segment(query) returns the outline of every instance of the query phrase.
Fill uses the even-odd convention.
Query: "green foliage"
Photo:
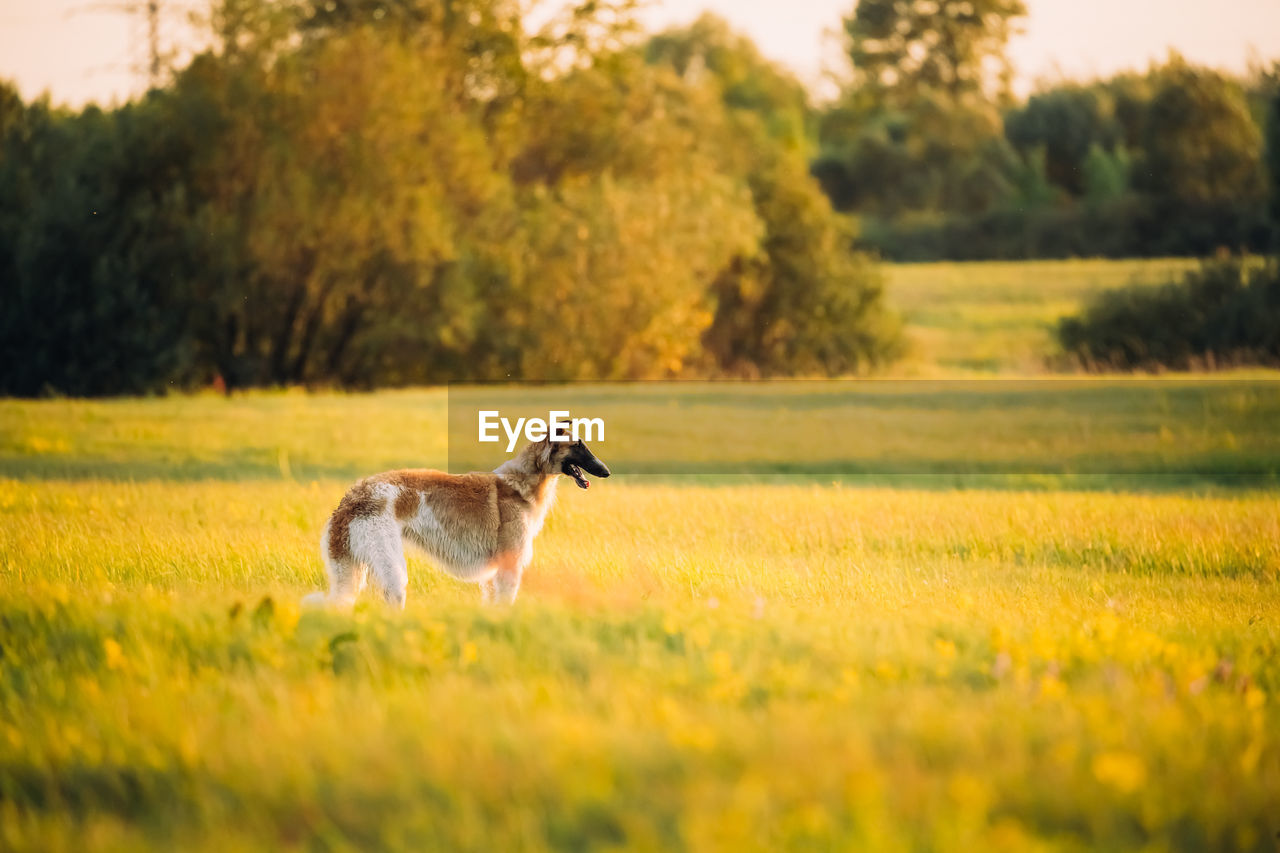
[[[807,170],[803,132],[807,107],[803,89],[792,77],[764,60],[747,40],[730,32],[722,21],[706,15],[686,29],[666,32],[651,39],[644,52],[649,62],[673,69],[687,85],[701,89],[701,99],[718,99],[727,111],[726,119],[696,135],[701,145],[714,138],[707,151],[730,174],[745,175],[755,221],[749,231],[758,235],[752,251],[740,251],[717,273],[713,287],[711,322],[703,338],[705,364],[709,370],[725,370],[737,375],[839,374],[857,371],[885,362],[898,352],[897,324],[882,306],[880,279],[867,259],[847,251],[853,236],[851,226],[836,215]],[[698,109],[703,126],[714,110]]]
[[[962,260],[1014,260],[1044,258],[1115,258],[1204,257],[1225,249],[1259,252],[1267,248],[1270,230],[1261,205],[1241,205],[1231,201],[1201,205],[1155,206],[1148,199],[1130,194],[1108,203],[1019,209],[1012,206],[971,216],[915,217],[891,221],[869,217],[863,218],[856,246],[896,261]]]
[[[1118,144],[1119,130],[1109,98],[1096,87],[1075,86],[1068,84],[1032,95],[1024,106],[1005,114],[1004,127],[1006,137],[1021,152],[1043,151],[1045,174],[1053,184],[1076,196],[1088,194],[1085,164],[1094,148],[1108,153]]]
[[[1176,57],[1143,76],[1127,74],[1086,86],[1069,83],[1034,96],[1025,107],[1006,113],[1005,134],[1019,153],[1010,174],[1015,191],[1005,199],[960,215],[904,217],[900,208],[867,205],[859,245],[894,260],[1206,256],[1222,250],[1266,252],[1271,241],[1262,192],[1261,139],[1239,84],[1215,72],[1194,67]],[[1055,191],[1051,193],[1037,179],[1043,150],[1044,175]],[[899,198],[914,198],[913,183],[897,187]],[[948,210],[936,205],[907,208],[935,212]],[[885,185],[881,194],[893,198],[895,188]]]
[[[1091,297],[1102,291],[1140,282],[1160,283],[1195,267],[1197,262],[1191,259],[1111,260],[1091,259],[885,264],[887,298],[901,314],[910,351],[894,372],[907,376],[1002,375],[1038,375],[1052,364],[1051,354],[1057,350],[1055,331],[1059,319],[1078,313]]]
[[[1157,198],[1185,204],[1257,200],[1261,194],[1261,132],[1253,120],[1240,85],[1215,72],[1191,66],[1175,55],[1168,64],[1153,73],[1153,95],[1146,111],[1143,140],[1145,189]]]
[[[1264,151],[1266,168],[1268,176],[1268,211],[1273,231],[1273,247],[1280,252],[1280,76],[1272,84],[1270,96],[1267,102]]]
[[[913,211],[951,211],[969,215],[1002,204],[1013,194],[1019,167],[1016,156],[1000,136],[999,117],[993,108],[952,107],[942,98],[926,98],[907,109],[874,114],[860,121],[848,116],[829,115],[822,134],[823,150],[812,169],[837,208],[891,216]],[[849,124],[858,126],[857,134],[846,140],[837,129]]]
[[[1023,0],[859,0],[852,15],[843,19],[846,49],[853,66],[852,88],[875,109],[907,108],[926,97],[940,97],[952,106],[985,102],[988,95],[1004,95],[1011,74],[1004,51],[1016,19],[1027,14]]]
[[[852,230],[833,216],[829,203],[818,188],[806,180],[805,165],[795,157],[783,155],[752,167],[751,189],[757,214],[764,226],[763,250],[754,257],[743,257],[721,274],[715,285],[717,303],[714,321],[706,337],[709,355],[734,373],[750,375],[784,375],[795,372],[817,375],[843,374],[881,363],[899,352],[898,322],[882,307],[882,279],[865,257],[848,253]]]
[[[1136,287],[1102,293],[1078,316],[1061,320],[1057,334],[1064,351],[1090,369],[1185,369],[1194,365],[1275,364],[1280,361],[1280,263],[1273,259],[1260,265],[1247,265],[1238,260],[1207,263],[1178,282],[1158,287]]]
[[[911,211],[952,211],[971,214],[1004,203],[1014,192],[1016,160],[1001,138],[1000,119],[992,99],[1002,97],[1007,88],[1007,73],[992,76],[991,66],[1004,64],[1004,50],[1014,19],[1026,13],[1021,0],[985,0],[941,3],[912,0],[862,0],[844,22],[845,47],[852,66],[841,96],[820,122],[819,138],[822,151],[812,169],[838,208],[894,216]]]
[[[1037,147],[1026,153],[1015,176],[1016,192],[1015,204],[1020,207],[1033,209],[1047,207],[1057,200],[1062,191],[1050,181],[1047,171],[1047,155],[1044,147]]]
[[[183,226],[191,204],[181,173],[189,150],[181,134],[170,127],[154,98],[107,113],[91,108],[76,116],[58,112],[39,102],[23,109],[9,97],[0,126],[0,274],[6,296],[0,303],[0,337],[7,351],[0,368],[0,389],[17,394],[61,393],[152,392],[189,377],[192,353],[186,280],[191,269],[189,236]]]
[[[846,23],[847,47],[854,65],[850,86],[818,119],[821,149],[811,169],[836,208],[864,216],[861,245],[895,260],[1209,254],[1218,248],[1262,252],[1271,242],[1264,223],[1261,131],[1240,83],[1211,70],[1191,66],[1176,55],[1142,75],[1129,73],[1090,83],[1065,82],[1036,93],[1024,105],[1012,106],[980,67],[963,74],[948,73],[964,53],[950,41],[963,33],[978,40],[987,71],[994,66],[1017,10],[999,3],[980,22],[966,16],[974,4],[878,0],[860,3]]]
[[[711,18],[639,50],[624,43],[633,2],[570,5],[536,34],[524,32],[519,4],[498,0],[345,0],[336,3],[223,0],[210,17],[214,46],[175,74],[174,84],[114,113],[55,114],[7,95],[0,99],[0,186],[13,186],[0,211],[0,262],[10,268],[20,296],[6,304],[3,329],[31,355],[0,377],[0,392],[128,393],[219,378],[230,387],[297,384],[362,387],[467,378],[634,378],[738,371],[758,355],[760,371],[855,370],[887,357],[893,340],[868,264],[850,257],[840,224],[799,162],[807,110],[802,87]],[[815,339],[766,344],[764,331],[731,356],[708,349],[703,336],[725,311],[718,294],[725,275],[754,264],[769,268],[767,288],[789,294],[760,325]],[[802,227],[766,208],[780,180],[812,209]],[[790,244],[821,248],[809,264],[786,262],[773,249]],[[824,320],[802,328],[789,308],[800,294]],[[713,73],[707,80],[690,71],[695,52]],[[75,233],[74,252],[51,247]]]
[[[1130,160],[1125,149],[1118,146],[1114,152],[1109,152],[1096,144],[1090,147],[1082,165],[1084,199],[1091,204],[1097,205],[1113,202],[1123,197],[1129,189],[1130,181]]]
[[[755,114],[771,136],[794,148],[806,148],[809,120],[808,96],[803,86],[791,74],[764,58],[749,39],[731,31],[727,23],[710,13],[705,13],[686,28],[670,30],[654,36],[645,45],[645,59],[651,63],[669,66],[686,81],[695,85],[708,78],[719,88],[723,102],[729,109],[747,111]]]

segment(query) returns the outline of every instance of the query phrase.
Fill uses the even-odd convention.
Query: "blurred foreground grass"
[[[438,459],[443,452],[443,391],[353,396],[265,395],[124,402],[0,403],[0,434],[10,475],[0,485],[0,848],[17,850],[185,849],[988,849],[1273,849],[1280,822],[1280,492],[1242,488],[1205,491],[930,490],[802,483],[682,485],[621,476],[560,495],[515,608],[482,609],[476,588],[449,580],[412,556],[409,610],[393,616],[365,603],[352,615],[298,611],[297,599],[322,583],[317,533],[352,474]]]

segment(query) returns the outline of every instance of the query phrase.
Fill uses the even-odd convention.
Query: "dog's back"
[[[348,490],[322,530],[321,549],[330,583],[329,595],[315,594],[305,597],[304,603],[330,602],[349,606],[370,579],[388,602],[403,607],[408,574],[401,540],[406,539],[423,549],[446,572],[457,579],[485,584],[486,599],[513,600],[522,573],[532,557],[532,543],[553,500],[560,464],[582,478],[572,459],[608,474],[608,469],[579,443],[576,451],[554,447],[542,442],[532,444],[493,472],[456,475],[428,469],[407,469],[387,472],[360,480]]]

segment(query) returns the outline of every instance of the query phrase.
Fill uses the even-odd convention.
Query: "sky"
[[[1163,60],[1172,47],[1194,62],[1241,73],[1252,57],[1260,61],[1280,60],[1280,0],[1027,0],[1030,15],[1021,22],[1024,32],[1011,42],[1009,52],[1018,73],[1016,89],[1025,95],[1038,80],[1065,77],[1089,78],[1127,69],[1145,69],[1152,60]],[[0,77],[14,81],[27,100],[48,91],[54,102],[77,106],[91,100],[104,104],[121,101],[146,88],[139,64],[144,58],[145,30],[140,20],[118,11],[138,0],[0,0]],[[754,40],[765,55],[792,69],[804,82],[821,93],[825,71],[838,66],[841,51],[834,33],[855,0],[652,0],[641,18],[650,30],[686,23],[706,9],[717,13]],[[166,17],[162,40],[169,44],[183,40],[184,16],[180,11]],[[164,0],[168,6],[202,7],[200,0]]]

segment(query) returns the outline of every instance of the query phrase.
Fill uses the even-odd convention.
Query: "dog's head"
[[[542,472],[550,474],[565,474],[571,477],[580,488],[587,489],[590,484],[583,472],[606,479],[611,473],[608,467],[594,455],[582,440],[564,441],[552,441],[545,439],[538,455]]]

